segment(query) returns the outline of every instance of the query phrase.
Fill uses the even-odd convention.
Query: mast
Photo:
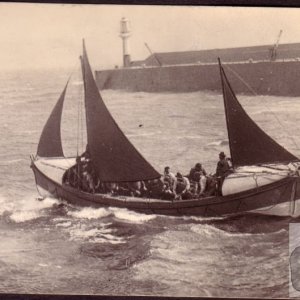
[[[223,101],[225,109],[225,114],[226,124],[227,128],[229,128],[229,123],[227,113],[228,110],[224,95],[225,95],[224,84],[224,80],[222,72],[223,68],[222,67],[220,58],[218,56],[218,61],[220,74],[222,87]],[[233,168],[234,166],[234,158],[232,157],[231,144],[229,141],[229,148],[231,161]],[[229,133],[228,129],[227,131],[228,140],[230,141]]]

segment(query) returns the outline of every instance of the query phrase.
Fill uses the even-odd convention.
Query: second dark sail
[[[257,165],[265,163],[285,163],[293,161],[299,161],[299,159],[285,149],[264,132],[248,115],[238,101],[229,82],[228,81],[223,68],[220,63],[220,69],[222,84],[226,118],[230,149],[232,162],[235,167],[247,165]]]

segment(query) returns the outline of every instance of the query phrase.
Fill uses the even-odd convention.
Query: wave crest
[[[69,210],[68,215],[76,218],[85,219],[96,219],[106,217],[110,215],[111,215],[111,213],[108,209],[104,208],[98,208],[86,207],[76,211],[70,211]]]

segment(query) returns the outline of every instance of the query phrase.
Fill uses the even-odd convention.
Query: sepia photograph
[[[129,296],[299,298],[300,292],[300,8],[151,5],[17,3],[1,2],[0,7],[0,109],[1,144],[0,159],[0,294],[96,295]]]

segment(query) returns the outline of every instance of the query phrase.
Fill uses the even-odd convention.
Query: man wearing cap
[[[227,159],[226,160],[226,156],[224,152],[220,152],[219,155],[219,159],[216,170],[217,182],[218,187],[217,190],[219,195],[222,195],[222,185],[224,181],[226,176],[230,173],[230,166]]]

